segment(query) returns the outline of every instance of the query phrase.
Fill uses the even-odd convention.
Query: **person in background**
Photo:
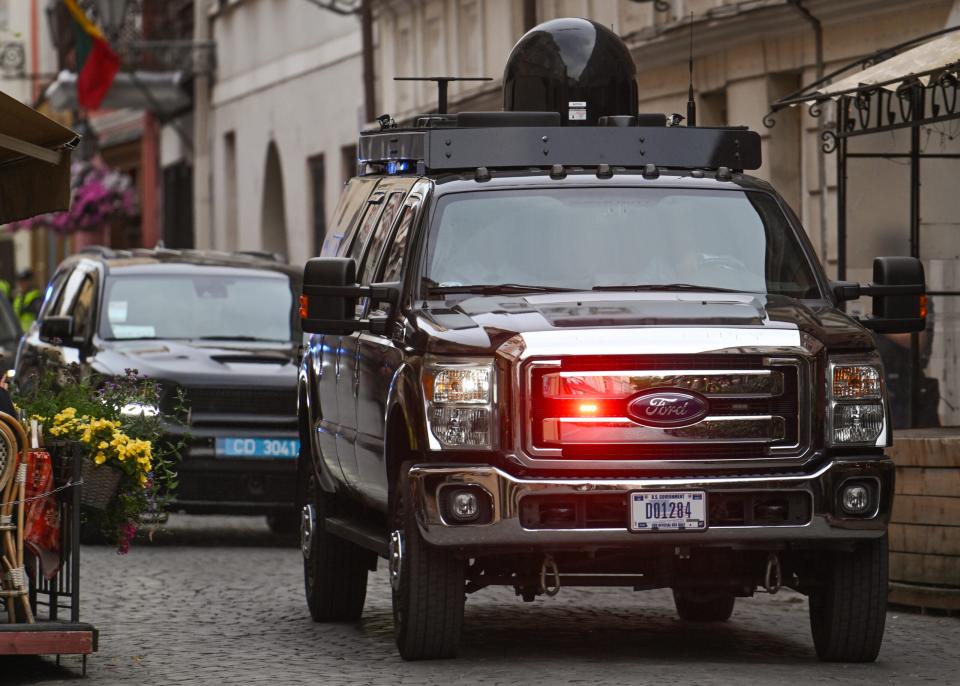
[[[16,418],[17,412],[12,401],[8,385],[8,378],[6,374],[0,374],[0,412],[5,413]]]
[[[0,279],[0,294],[4,295],[9,301],[12,293],[12,288],[9,282],[4,279]]]
[[[18,285],[17,294],[13,301],[13,308],[21,323],[22,328],[25,332],[37,318],[42,304],[41,292],[34,287],[34,276],[32,270],[26,269],[18,274]]]

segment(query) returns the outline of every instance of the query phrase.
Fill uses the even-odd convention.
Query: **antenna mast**
[[[696,126],[696,105],[694,97],[693,76],[693,11],[690,12],[689,35],[689,58],[688,62],[689,70],[689,80],[687,110],[687,126]]]

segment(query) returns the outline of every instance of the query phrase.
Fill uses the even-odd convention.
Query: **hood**
[[[92,362],[95,369],[103,373],[120,374],[126,369],[136,369],[142,375],[161,381],[168,381],[187,386],[247,386],[254,382],[260,386],[287,387],[295,384],[297,375],[298,347],[292,343],[237,343],[201,341],[132,340],[102,342]]]
[[[815,305],[784,296],[729,293],[659,292],[584,292],[472,297],[456,301],[427,301],[416,311],[418,335],[422,337],[420,349],[441,354],[475,354],[490,353],[515,335],[564,330],[603,330],[648,329],[658,327],[702,329],[713,328],[729,330],[743,329],[794,332],[798,341],[800,333],[811,335],[831,349],[844,350],[871,349],[874,345],[872,335],[852,319],[825,302]]]

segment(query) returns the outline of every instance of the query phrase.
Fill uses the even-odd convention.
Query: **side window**
[[[368,202],[365,214],[362,221],[359,226],[350,238],[349,248],[344,256],[353,258],[356,261],[358,268],[362,259],[364,249],[379,217],[382,206],[382,200],[383,196],[377,196]]]
[[[335,256],[340,254],[344,242],[349,240],[351,230],[355,228],[368,203],[369,196],[379,180],[362,178],[352,178],[342,189],[339,200],[328,225],[322,248],[320,252],[322,256]]]
[[[370,244],[358,273],[358,282],[365,285],[370,283],[375,272],[380,254],[387,239],[405,196],[404,192],[397,192],[390,195],[370,242]]]
[[[89,274],[82,281],[73,307],[74,331],[76,337],[86,339],[92,334],[94,322],[94,312],[96,304],[96,286],[93,276]]]
[[[54,304],[58,299],[60,292],[69,273],[69,270],[65,269],[56,272],[47,287],[39,316],[41,319],[52,311]]]
[[[380,281],[387,282],[400,281],[401,274],[409,237],[421,201],[415,199],[405,207],[396,232],[385,256],[383,275]]]
[[[51,314],[61,316],[66,316],[71,314],[70,310],[86,274],[82,269],[75,269],[68,277],[64,286],[57,297],[55,303],[51,309]]]

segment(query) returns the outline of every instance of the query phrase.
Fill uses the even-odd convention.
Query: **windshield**
[[[818,298],[822,296],[810,264],[784,214],[772,197],[758,192],[663,189],[572,189],[568,188],[472,192],[441,197],[429,237],[426,282],[430,291],[469,291],[469,286],[510,284],[513,292],[528,286],[581,290],[669,286],[670,291],[693,287],[741,292],[782,294],[800,298]]]
[[[190,339],[292,341],[297,334],[293,331],[293,295],[289,279],[281,274],[251,272],[238,275],[185,274],[117,275],[107,279],[100,321],[100,337],[110,340],[137,339]]]

